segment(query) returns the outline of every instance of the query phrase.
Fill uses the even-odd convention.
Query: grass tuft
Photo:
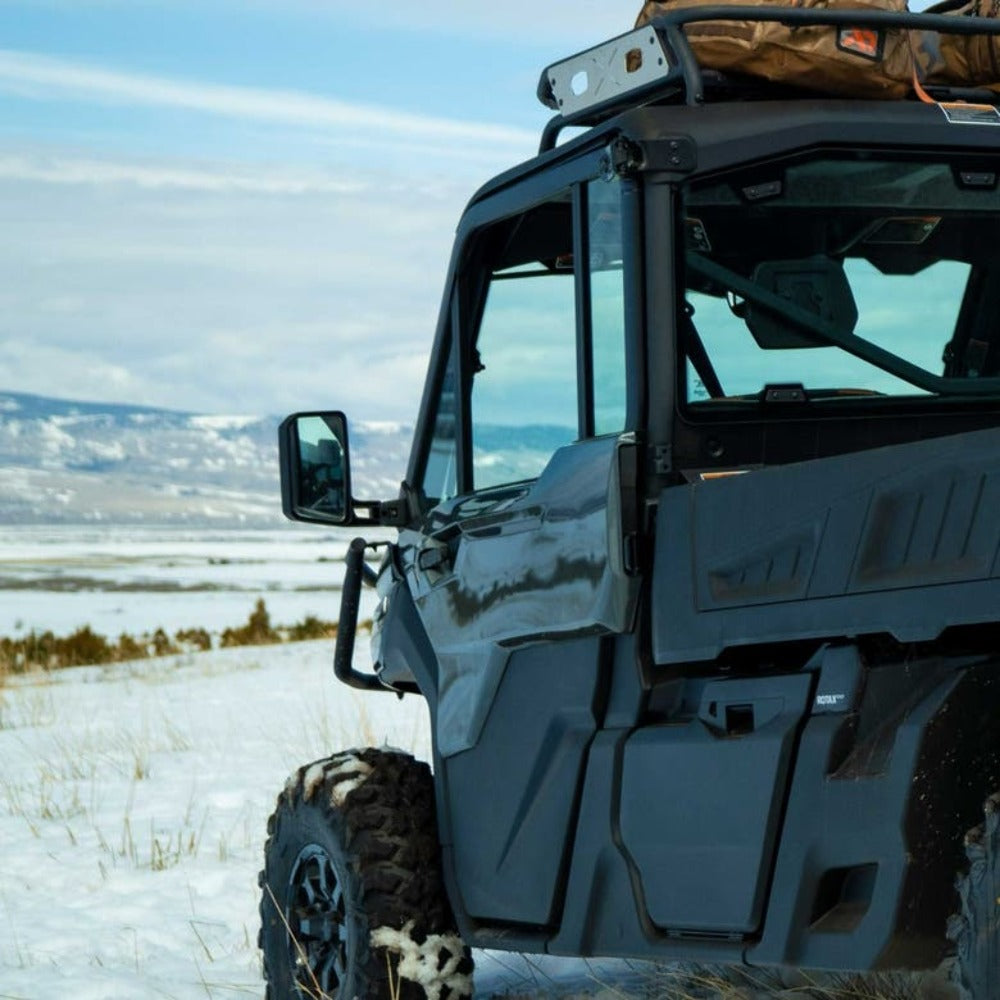
[[[645,996],[669,997],[673,1000],[956,1000],[953,988],[948,984],[945,972],[923,973],[908,972],[861,974],[807,973],[790,970],[773,970],[678,965],[660,968],[649,977],[647,988],[640,991]]]

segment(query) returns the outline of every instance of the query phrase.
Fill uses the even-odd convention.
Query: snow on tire
[[[338,754],[302,767],[290,778],[269,821],[262,886],[260,943],[269,1000],[462,1000],[472,994],[471,954],[457,933],[441,877],[433,782],[428,766],[403,753],[366,749]]]
[[[985,805],[985,821],[965,835],[965,850],[969,863],[969,870],[957,879],[956,884],[960,900],[960,912],[951,918],[948,929],[948,937],[955,942],[956,954],[952,970],[952,980],[958,988],[961,1000],[993,1000],[1000,980],[1000,793],[990,796]]]

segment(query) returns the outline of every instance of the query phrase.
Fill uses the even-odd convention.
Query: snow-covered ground
[[[81,668],[14,680],[0,690],[0,997],[41,999],[263,996],[256,943],[257,880],[268,813],[288,773],[302,763],[344,746],[387,742],[427,755],[426,708],[417,698],[362,697],[333,681],[329,641],[273,647],[222,650],[106,668]],[[175,529],[25,528],[0,530],[0,636],[49,629],[61,635],[87,623],[105,635],[199,626],[218,631],[245,621],[257,597],[265,597],[274,622],[297,622],[309,614],[336,618],[341,571],[338,564],[349,537],[320,531],[229,532]],[[363,641],[358,646],[359,662],[368,654]]]
[[[48,629],[63,635],[85,624],[112,638],[121,633],[201,627],[217,631],[244,623],[258,598],[264,598],[274,623],[291,624],[309,615],[334,621],[338,614],[342,559],[352,534],[319,529],[253,530],[194,529],[181,527],[0,526],[0,635],[14,636]]]
[[[335,682],[331,671],[332,642],[220,650],[105,667],[85,667],[11,680],[0,688],[0,997],[4,1000],[180,1000],[264,997],[257,946],[257,872],[261,864],[267,817],[288,774],[304,762],[350,746],[389,743],[427,759],[430,746],[424,701],[356,692]],[[335,617],[341,571],[337,561],[350,536],[316,532],[192,532],[168,529],[30,529],[0,530],[0,577],[24,583],[0,591],[0,635],[33,628],[63,633],[84,623],[109,634],[198,625],[218,630],[244,621],[256,595],[265,596],[275,621],[298,621],[310,612]],[[554,981],[587,983],[592,966],[478,954],[477,993],[529,993]],[[156,589],[165,580],[189,584],[211,582],[219,588],[169,592]],[[82,590],[62,583],[79,577],[99,581]],[[357,667],[367,666],[367,642],[357,646]],[[305,584],[325,589],[298,591]]]
[[[235,649],[103,669],[79,668],[9,685],[0,697],[0,996],[35,1000],[129,998],[262,997],[257,947],[257,870],[260,866],[266,819],[285,778],[297,765],[344,746],[386,742],[427,754],[426,710],[418,699],[366,698],[332,681],[328,641],[274,647]]]

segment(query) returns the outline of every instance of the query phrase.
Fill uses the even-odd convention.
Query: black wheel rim
[[[304,1000],[336,999],[346,977],[347,963],[347,925],[342,887],[330,856],[319,845],[309,845],[301,851],[293,867],[289,882],[288,905],[285,915],[289,932],[290,963],[298,996]]]

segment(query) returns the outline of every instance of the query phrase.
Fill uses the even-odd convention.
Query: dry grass
[[[0,689],[12,676],[86,665],[104,665],[209,650],[216,646],[227,647],[261,645],[337,637],[337,624],[311,615],[292,625],[272,625],[265,602],[261,598],[256,604],[245,625],[226,629],[216,639],[204,628],[180,629],[172,637],[162,629],[136,636],[124,632],[116,639],[110,639],[85,626],[66,636],[56,636],[52,631],[33,632],[18,638],[0,637]],[[3,702],[0,698],[0,728],[3,727]],[[359,627],[363,629],[371,622],[362,622]]]
[[[957,1000],[957,993],[948,983],[945,969],[934,973],[812,974],[791,971],[738,968],[713,968],[687,965],[661,968],[648,977],[648,983],[639,992],[647,997],[665,1000]]]
[[[933,974],[906,973],[856,974],[807,973],[788,970],[710,967],[683,963],[658,964],[645,962],[627,963],[628,972],[612,974],[610,981],[597,970],[591,970],[589,987],[581,984],[574,989],[553,979],[527,961],[534,974],[513,989],[493,996],[507,1000],[652,1000],[958,1000],[956,991],[947,983],[946,969]]]

